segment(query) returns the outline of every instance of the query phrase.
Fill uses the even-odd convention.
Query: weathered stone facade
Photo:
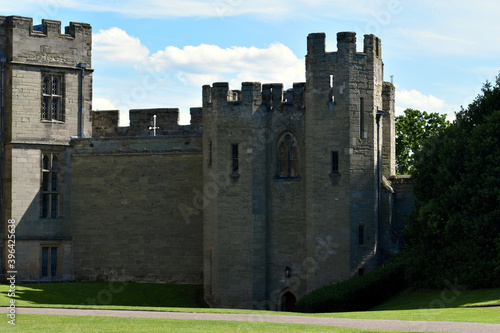
[[[240,90],[230,90],[227,82],[203,86],[202,108],[191,108],[191,125],[177,125],[178,109],[130,110],[130,127],[119,127],[118,111],[89,112],[92,98],[91,26],[72,22],[61,35],[59,22],[44,20],[41,27],[33,27],[31,18],[0,17],[0,48],[4,80],[4,119],[2,174],[4,203],[2,209],[2,274],[6,273],[6,220],[16,219],[16,246],[18,278],[25,281],[114,279],[174,283],[204,283],[205,300],[212,306],[290,310],[298,299],[315,288],[371,270],[400,249],[404,212],[411,206],[411,184],[409,179],[394,176],[395,149],[394,134],[394,86],[384,81],[380,39],[372,35],[365,35],[363,52],[356,52],[356,35],[350,31],[337,34],[337,52],[325,52],[325,33],[310,34],[307,39],[306,80],[285,91],[282,84],[243,83]]]
[[[0,49],[2,64],[2,141],[3,161],[2,166],[3,198],[1,220],[1,239],[6,240],[6,220],[16,219],[16,268],[21,279],[39,279],[41,275],[42,248],[55,248],[57,279],[73,279],[72,265],[71,208],[71,163],[70,142],[71,136],[76,136],[81,128],[85,128],[85,135],[90,135],[92,87],[91,50],[92,29],[89,24],[71,23],[61,35],[61,22],[44,20],[41,26],[33,27],[32,18],[11,16],[0,18]],[[65,179],[59,184],[54,184],[54,190],[51,194],[41,195],[43,156],[58,156],[57,178]],[[58,198],[52,201],[58,207],[57,218],[42,218],[42,200],[50,196]],[[7,252],[6,241],[2,241],[2,272],[4,275]],[[81,109],[87,110],[86,114],[78,116]],[[79,64],[86,64],[88,69],[84,70]],[[42,112],[44,102],[47,114]],[[44,82],[51,85],[44,88]]]

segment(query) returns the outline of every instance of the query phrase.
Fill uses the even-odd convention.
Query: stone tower
[[[373,35],[364,35],[364,52],[356,53],[356,35],[352,32],[337,33],[337,52],[325,52],[325,35],[321,33],[308,35],[308,51],[306,59],[306,120],[307,144],[306,148],[307,190],[306,217],[307,233],[312,239],[330,234],[334,244],[343,254],[324,261],[323,265],[319,264],[312,279],[308,281],[308,291],[331,282],[335,279],[344,279],[379,264],[382,244],[379,240],[380,230],[383,218],[387,219],[389,212],[383,212],[380,203],[382,199],[383,177],[388,178],[394,174],[395,153],[394,142],[394,88],[391,83],[383,82],[383,64],[381,56],[381,41]],[[314,244],[309,241],[308,256],[313,256]],[[327,161],[330,154],[333,162]]]
[[[356,33],[342,32],[337,35],[338,52],[325,52],[325,33],[310,34],[307,39],[306,82],[294,84],[293,88],[285,91],[282,84],[243,83],[241,90],[230,90],[226,82],[203,87],[204,223],[204,263],[205,297],[213,306],[291,310],[297,299],[316,288],[372,269],[380,263],[382,222],[390,219],[392,212],[380,203],[393,191],[386,180],[394,173],[394,86],[384,81],[380,39],[372,35],[365,35],[363,52],[356,52]]]
[[[1,142],[2,200],[1,219],[2,259],[1,274],[6,272],[6,224],[9,219],[16,220],[16,252],[18,279],[64,280],[71,279],[71,233],[70,224],[71,176],[70,140],[72,136],[84,137],[90,135],[90,115],[92,91],[91,48],[91,28],[89,24],[71,23],[61,34],[61,21],[43,20],[41,25],[34,26],[31,18],[10,16],[0,18],[0,44],[2,87]]]
[[[248,82],[242,84],[242,90],[230,91],[227,83],[214,83],[212,87],[203,86],[203,157],[204,176],[203,181],[203,218],[209,223],[204,223],[204,280],[205,294],[214,306],[238,306],[251,307],[251,300],[265,298],[265,267],[266,251],[265,247],[266,223],[266,196],[265,189],[267,152],[262,133],[268,128],[266,113],[262,106],[261,84]],[[227,280],[222,275],[229,278],[233,283],[226,284]]]

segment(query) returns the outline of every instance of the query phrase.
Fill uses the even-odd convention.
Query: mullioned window
[[[58,154],[50,153],[44,153],[42,156],[42,173],[41,196],[41,217],[44,219],[56,219],[60,217],[60,162]]]
[[[62,80],[63,78],[61,74],[52,74],[44,73],[42,76],[42,96],[41,115],[42,121],[59,121],[64,122],[65,118],[64,111],[62,103],[63,103],[63,84]]]

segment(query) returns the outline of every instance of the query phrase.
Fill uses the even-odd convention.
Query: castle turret
[[[72,279],[71,262],[71,240],[69,220],[70,214],[71,185],[70,176],[71,160],[69,152],[71,136],[90,136],[92,88],[91,47],[92,30],[89,24],[73,22],[61,33],[61,21],[43,20],[41,25],[34,26],[31,18],[10,16],[0,18],[0,49],[2,61],[4,112],[2,116],[5,130],[3,134],[4,162],[3,168],[5,180],[3,188],[5,207],[2,211],[3,228],[7,219],[14,219],[16,223],[16,252],[25,259],[18,265],[19,279],[40,279],[55,280]],[[5,246],[2,252],[5,256]]]
[[[297,83],[286,91],[280,83],[263,83],[261,95],[256,84],[244,83],[241,91],[230,91],[227,83],[217,83],[203,88],[204,136],[204,183],[219,180],[211,196],[207,195],[204,211],[205,296],[212,305],[249,307],[265,309],[292,310],[297,299],[314,289],[371,269],[379,263],[379,237],[381,222],[380,196],[384,173],[388,175],[393,172],[393,145],[390,141],[394,129],[393,114],[394,92],[392,85],[383,82],[383,69],[380,40],[371,34],[364,37],[364,52],[356,52],[356,34],[352,32],[337,33],[337,52],[325,52],[325,34],[317,33],[307,36],[308,53],[306,57],[306,83]]]
[[[382,124],[377,120],[383,113],[383,67],[380,40],[371,34],[364,37],[364,53],[356,52],[356,34],[352,32],[339,32],[337,36],[337,52],[328,52],[324,50],[325,34],[311,34],[308,38],[308,53],[306,57],[306,174],[307,180],[306,192],[307,255],[314,258],[315,240],[328,234],[337,247],[335,255],[327,256],[310,275],[307,280],[308,291],[332,282],[332,278],[337,279],[346,279],[360,271],[373,268],[378,263],[379,207],[378,203],[381,165],[379,161],[379,151],[383,144],[381,138]],[[389,173],[389,164],[394,162],[387,161]]]
[[[265,300],[265,238],[266,204],[265,200],[266,152],[261,134],[265,129],[266,116],[261,107],[262,102],[261,83],[244,82],[240,90],[229,90],[228,83],[215,83],[211,86],[203,86],[203,100],[204,194],[203,192],[205,299],[213,306],[252,308],[254,300]]]

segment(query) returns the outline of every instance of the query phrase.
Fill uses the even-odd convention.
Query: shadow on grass
[[[100,305],[123,306],[154,307],[176,307],[193,308],[208,307],[203,299],[203,285],[182,285],[116,282],[83,282],[38,284],[26,284],[16,286],[16,302],[17,306],[29,305],[33,306],[46,304],[81,305]],[[4,284],[1,289],[0,305],[8,305],[8,287]]]
[[[440,290],[407,290],[394,297],[382,304],[369,310],[371,311],[400,310],[443,308],[475,307],[478,306],[500,306],[500,288],[496,289],[489,289],[467,290],[456,288],[451,287]]]

